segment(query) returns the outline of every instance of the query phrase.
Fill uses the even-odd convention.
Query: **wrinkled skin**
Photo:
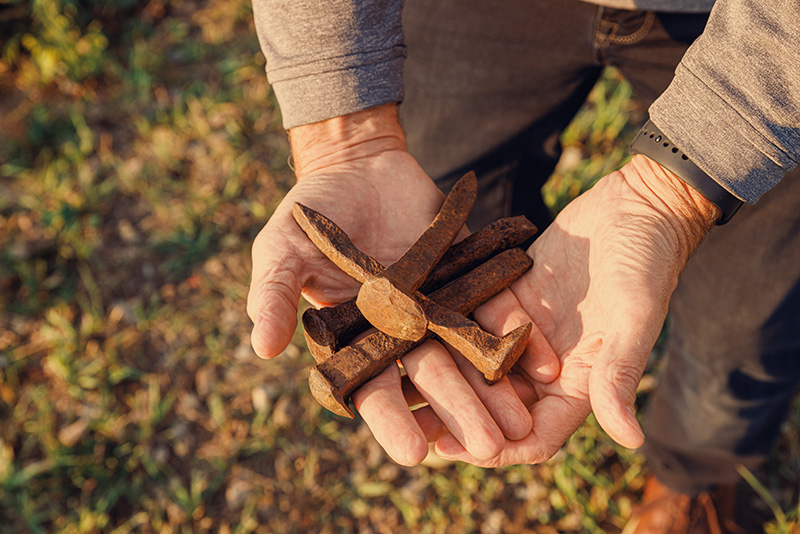
[[[276,356],[287,346],[295,329],[300,294],[315,306],[331,305],[355,296],[359,286],[316,249],[291,217],[293,202],[300,202],[324,214],[338,224],[351,238],[356,246],[385,265],[391,264],[417,239],[437,213],[444,197],[406,150],[399,127],[391,134],[360,142],[350,142],[347,149],[320,150],[321,142],[312,144],[318,152],[314,158],[296,156],[298,181],[281,203],[253,244],[253,281],[248,298],[248,312],[254,323],[252,342],[255,352],[266,359]],[[507,379],[488,387],[478,373],[460,374],[450,354],[437,342],[428,342],[402,359],[408,375],[405,389],[423,397],[430,406],[412,413],[408,410],[398,367],[394,366],[356,392],[354,399],[356,407],[388,454],[399,463],[410,466],[421,462],[428,451],[427,443],[447,430],[476,457],[488,459],[500,453],[507,439],[519,439],[529,434],[532,418]],[[524,357],[533,380],[550,381],[558,374],[558,362],[551,351]],[[546,345],[537,330],[531,345]],[[303,142],[293,138],[295,148]]]
[[[380,444],[401,465],[416,465],[426,456],[428,442],[436,441],[439,454],[485,466],[540,462],[552,456],[592,411],[609,435],[624,446],[638,447],[644,439],[634,415],[634,391],[659,331],[679,273],[718,213],[703,197],[641,155],[620,171],[609,175],[567,207],[529,249],[535,265],[520,281],[475,312],[478,321],[499,336],[532,319],[535,325],[526,350],[510,376],[490,387],[462,356],[436,342],[428,342],[401,359],[408,376],[402,379],[395,365],[355,392],[356,407]],[[298,180],[254,242],[252,283],[247,308],[254,325],[252,340],[255,351],[265,359],[278,355],[290,341],[296,325],[297,305],[301,294],[314,305],[332,305],[356,295],[358,285],[327,260],[305,236],[290,215],[293,202],[300,202],[325,214],[344,229],[357,247],[386,265],[396,260],[419,236],[437,212],[444,197],[407,152],[393,105],[291,131]],[[428,403],[412,413],[407,405]]]
[[[592,411],[608,435],[625,447],[639,447],[644,439],[634,414],[635,392],[651,350],[660,331],[680,271],[717,214],[716,208],[698,205],[694,193],[680,182],[670,184],[670,179],[659,167],[640,156],[621,170],[608,176],[566,208],[528,251],[535,260],[534,268],[512,287],[513,294],[497,298],[478,312],[478,319],[489,328],[499,328],[507,312],[521,306],[530,314],[561,361],[561,375],[550,384],[517,382],[517,390],[531,410],[533,429],[523,440],[508,441],[501,454],[488,461],[473,457],[447,435],[436,446],[441,455],[485,466],[541,462],[551,457]],[[666,182],[669,186],[657,192],[647,184],[653,177]]]

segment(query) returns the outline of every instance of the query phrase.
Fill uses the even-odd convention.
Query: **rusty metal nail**
[[[350,394],[433,334],[429,333],[422,339],[415,342],[396,339],[378,331],[367,336],[362,340],[346,347],[312,369],[309,378],[311,392],[320,404],[334,413],[348,417],[354,416],[347,405]],[[457,312],[466,315],[510,285],[532,266],[532,259],[520,249],[510,249],[492,258],[430,295],[430,300]]]
[[[517,216],[497,220],[450,247],[419,289],[424,295],[439,288],[500,252],[517,246],[531,238],[538,230],[525,216]],[[357,335],[365,331],[370,325],[358,309],[354,298],[338,305],[320,309],[308,308],[303,315],[304,331],[310,350],[319,363],[343,347]]]
[[[477,180],[474,173],[470,172],[462,177],[450,191],[434,220],[402,257],[378,274],[364,281],[359,291],[356,302],[361,312],[373,326],[391,336],[412,341],[422,338],[427,330],[427,321],[421,307],[415,299],[414,294],[450,246],[465,223],[475,201],[477,193]]]

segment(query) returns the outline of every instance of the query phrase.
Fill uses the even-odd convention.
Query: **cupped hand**
[[[477,311],[476,318],[489,329],[502,330],[507,316],[521,306],[533,319],[561,361],[561,373],[555,381],[544,384],[512,377],[519,396],[529,405],[533,424],[531,434],[520,440],[507,440],[501,454],[489,460],[477,458],[447,434],[436,443],[441,456],[485,466],[536,463],[549,459],[593,411],[601,427],[619,444],[632,448],[642,445],[644,438],[634,412],[635,393],[648,357],[664,322],[670,297],[686,261],[719,215],[719,210],[704,197],[647,158],[637,155],[629,164],[599,181],[593,188],[568,205],[528,251],[534,259],[534,267],[512,287],[513,293],[495,299]]]
[[[292,216],[292,209],[296,201],[316,210],[332,220],[348,234],[356,246],[387,266],[404,252],[435,216],[443,196],[406,151],[391,149],[304,174],[281,202],[253,243],[253,274],[247,308],[254,323],[252,343],[257,354],[268,359],[278,355],[291,340],[297,321],[298,300],[301,294],[314,306],[329,306],[351,298],[358,291],[358,283],[327,259],[306,236]]]
[[[291,130],[298,182],[282,201],[255,240],[252,250],[253,270],[247,309],[253,322],[252,345],[257,354],[268,359],[280,354],[291,340],[297,324],[298,301],[301,295],[315,306],[331,306],[355,296],[359,285],[331,262],[313,245],[293,219],[292,208],[297,201],[322,213],[339,225],[358,248],[388,266],[402,255],[433,220],[445,197],[407,152],[394,106],[385,106],[323,123]],[[401,359],[408,375],[404,379],[395,364],[357,391],[353,397],[357,409],[388,454],[400,464],[413,465],[422,461],[428,450],[427,442],[447,431],[477,457],[490,458],[500,453],[506,439],[519,439],[530,432],[532,418],[507,379],[490,387],[468,370],[465,375],[442,345],[430,341]],[[554,355],[550,353],[533,365],[541,370],[533,376],[542,381],[552,380],[558,372]],[[426,407],[411,413],[407,402],[428,402]]]

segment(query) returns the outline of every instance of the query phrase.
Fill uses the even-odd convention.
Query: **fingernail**
[[[547,378],[557,376],[560,370],[560,365],[558,361],[554,362],[550,362],[537,368],[536,371]]]

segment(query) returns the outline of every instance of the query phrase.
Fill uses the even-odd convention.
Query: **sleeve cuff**
[[[764,137],[731,106],[683,65],[679,65],[674,80],[668,88],[650,108],[651,119],[659,125],[696,165],[736,197],[749,203],[754,203],[766,192],[777,184],[797,163],[787,154]]]
[[[403,57],[399,56],[385,61],[298,77],[285,78],[273,81],[272,87],[280,104],[284,128],[288,129],[302,125],[317,122],[384,104],[402,101],[404,95],[402,75]]]

